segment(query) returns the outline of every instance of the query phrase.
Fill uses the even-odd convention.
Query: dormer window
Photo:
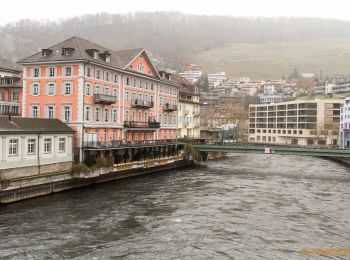
[[[98,51],[95,50],[93,53],[94,57],[93,55],[94,59],[98,59],[99,58],[99,54]]]
[[[134,70],[134,69],[133,65],[131,65],[128,67],[132,70]]]
[[[63,47],[62,50],[62,55],[68,56],[72,54],[74,50],[74,48],[68,47]]]
[[[49,56],[52,52],[52,50],[48,49],[42,49],[42,56],[45,57]]]

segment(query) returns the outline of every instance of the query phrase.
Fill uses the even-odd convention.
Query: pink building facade
[[[82,160],[84,156],[82,151],[86,148],[93,149],[138,143],[150,143],[159,140],[172,140],[176,138],[177,122],[177,111],[169,110],[167,104],[177,106],[178,98],[178,85],[171,81],[162,79],[153,65],[145,49],[136,49],[121,51],[113,51],[79,37],[73,37],[67,40],[24,59],[19,62],[23,67],[23,94],[22,113],[23,117],[42,118],[55,118],[60,119],[75,130],[75,144],[77,155]]]

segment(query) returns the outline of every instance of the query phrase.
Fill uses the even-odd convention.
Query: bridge
[[[350,158],[350,150],[340,149],[334,149],[312,148],[297,147],[277,146],[265,146],[271,149],[274,154],[295,155],[307,156],[326,157],[335,157]],[[193,149],[194,147],[197,151],[204,152],[212,152],[235,153],[246,153],[265,154],[265,147],[256,145],[257,146],[251,145],[215,145],[197,144],[193,144]]]

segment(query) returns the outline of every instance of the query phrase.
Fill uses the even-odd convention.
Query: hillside
[[[299,72],[312,72],[319,75],[321,70],[323,75],[341,72],[346,75],[350,74],[350,39],[339,39],[337,40],[323,40],[284,42],[282,43],[275,42],[263,43],[241,43],[231,44],[226,47],[213,50],[200,52],[194,55],[194,60],[198,63],[202,65],[204,71],[209,72],[224,71],[231,76],[245,76],[255,78],[262,78],[269,79],[287,77],[296,67]]]
[[[106,14],[88,15],[66,19],[58,22],[48,22],[44,23],[31,20],[26,20],[0,27],[0,58],[6,58],[15,61],[31,54],[39,50],[64,40],[74,35],[80,36],[115,50],[143,47],[148,49],[153,55],[177,60],[187,63],[193,63],[195,58],[201,63],[206,71],[218,70],[222,68],[235,75],[278,76],[289,71],[290,67],[300,67],[305,64],[305,70],[312,71],[317,71],[322,67],[332,70],[346,70],[346,56],[333,56],[338,54],[347,55],[350,37],[350,21],[315,18],[303,18],[283,17],[277,18],[214,16],[206,16],[186,14],[174,12],[156,12],[142,13],[128,14]],[[264,68],[266,74],[262,74],[261,68]],[[331,39],[340,39],[335,41]]]

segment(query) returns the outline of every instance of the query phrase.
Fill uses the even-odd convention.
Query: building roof
[[[27,118],[11,116],[12,117],[6,116],[0,116],[0,134],[7,133],[38,133],[72,133],[75,131],[69,127],[61,121],[57,119],[51,119],[31,118]]]
[[[20,70],[16,64],[8,60],[1,58],[0,59],[0,71],[2,71],[2,70],[11,72],[15,73],[19,73],[20,71]]]
[[[47,50],[51,52],[49,55],[45,56],[42,55],[42,51],[23,59],[18,62],[20,64],[28,64],[40,62],[68,61],[78,60],[82,60],[89,61],[103,65],[110,66],[119,69],[126,69],[129,64],[139,55],[142,53],[144,53],[149,62],[152,63],[148,56],[147,51],[143,48],[139,48],[126,50],[114,51],[110,49],[80,37],[74,36],[62,42],[48,48]],[[102,58],[96,59],[88,52],[94,50],[98,51],[99,55],[110,54],[110,62],[108,62]],[[69,55],[62,55],[62,48],[71,48],[71,51]],[[158,72],[154,69],[156,76]],[[148,76],[152,75],[144,74]]]

